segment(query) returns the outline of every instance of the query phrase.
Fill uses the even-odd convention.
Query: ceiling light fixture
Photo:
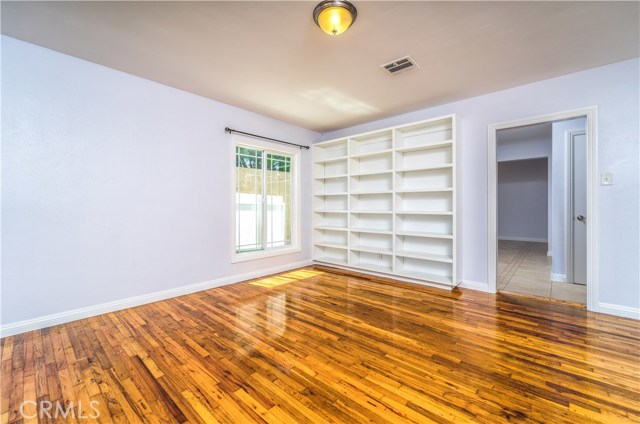
[[[313,12],[313,17],[316,24],[326,33],[330,35],[338,35],[346,31],[356,19],[357,15],[357,10],[349,1],[343,0],[324,0],[316,6]]]

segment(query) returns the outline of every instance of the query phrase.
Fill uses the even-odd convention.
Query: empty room
[[[640,423],[640,1],[315,1],[1,1],[1,149],[0,424],[55,423],[93,424],[406,423]]]

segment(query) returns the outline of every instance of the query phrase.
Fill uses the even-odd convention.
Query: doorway
[[[596,208],[597,157],[595,125],[596,111],[595,107],[508,122],[489,126],[489,190],[488,279],[490,291],[511,291],[583,303],[591,310],[595,310],[597,297]],[[501,134],[514,133],[519,131],[523,134],[548,131],[547,144],[529,137],[527,142],[512,141],[505,147],[500,147]],[[505,208],[505,201],[510,196],[517,196],[506,203],[511,205]],[[538,282],[534,289],[526,289],[527,284],[532,286]],[[558,134],[562,134],[562,140],[558,141]]]
[[[549,236],[551,232],[551,210],[550,206],[551,180],[550,175],[551,139],[532,140],[524,138],[521,129],[498,131],[498,177],[497,192],[498,236],[497,287],[499,291],[511,292],[546,297],[554,297],[554,288],[561,292],[560,297],[564,296],[563,300],[586,301],[586,292],[582,292],[582,297],[566,296],[560,285],[556,287],[551,279],[552,271],[552,260],[549,248]],[[508,144],[519,146],[520,156],[530,156],[536,152],[525,148],[533,142],[548,144],[549,156],[505,160],[505,135],[516,142]]]

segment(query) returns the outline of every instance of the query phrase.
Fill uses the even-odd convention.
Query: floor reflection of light
[[[264,301],[264,307],[261,306],[263,302],[257,301],[251,302],[238,306],[236,314],[237,326],[244,329],[251,334],[255,332],[262,333],[266,332],[271,335],[278,336],[282,336],[286,330],[287,316],[286,308],[287,300],[287,294],[283,292],[276,295],[270,295]],[[236,339],[236,341],[241,340],[246,340],[244,336]]]
[[[272,288],[284,285],[290,283],[297,281],[291,278],[287,278],[280,276],[276,277],[273,277],[260,279],[250,283],[249,284],[267,288]]]
[[[237,309],[236,314],[236,318],[238,327],[244,327],[245,323],[253,323],[252,327],[256,326],[256,318],[258,311],[256,302],[241,304]]]
[[[263,278],[257,280],[249,283],[249,284],[267,288],[272,288],[277,287],[300,280],[316,276],[322,273],[319,271],[301,269],[303,270],[297,270],[275,276]]]
[[[272,335],[282,336],[286,329],[286,323],[287,317],[286,310],[286,293],[281,293],[281,294],[268,298],[266,306],[267,321],[266,330]]]
[[[301,269],[293,271],[284,274],[282,275],[289,276],[295,278],[301,279],[308,278],[316,276],[323,274],[323,273],[324,272],[315,270],[309,269]]]

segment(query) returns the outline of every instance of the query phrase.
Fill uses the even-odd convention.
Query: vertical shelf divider
[[[396,243],[397,245],[396,234],[396,224],[397,220],[396,213],[396,206],[397,198],[396,189],[397,185],[396,181],[397,175],[395,171],[397,168],[396,164],[397,158],[396,147],[397,139],[397,132],[394,128],[392,131],[392,168],[394,171],[392,174],[392,248],[393,252],[392,261],[392,273],[396,274],[398,266],[397,265],[397,259],[396,254],[397,250]]]
[[[352,209],[351,200],[351,193],[352,191],[351,186],[352,180],[351,173],[352,175],[351,164],[351,140],[349,137],[347,140],[347,211],[348,209],[347,218],[347,247],[348,245],[347,254],[347,264],[351,264],[352,260],[351,259],[352,255],[351,244],[351,231],[352,226],[351,222],[352,218],[351,209]]]

